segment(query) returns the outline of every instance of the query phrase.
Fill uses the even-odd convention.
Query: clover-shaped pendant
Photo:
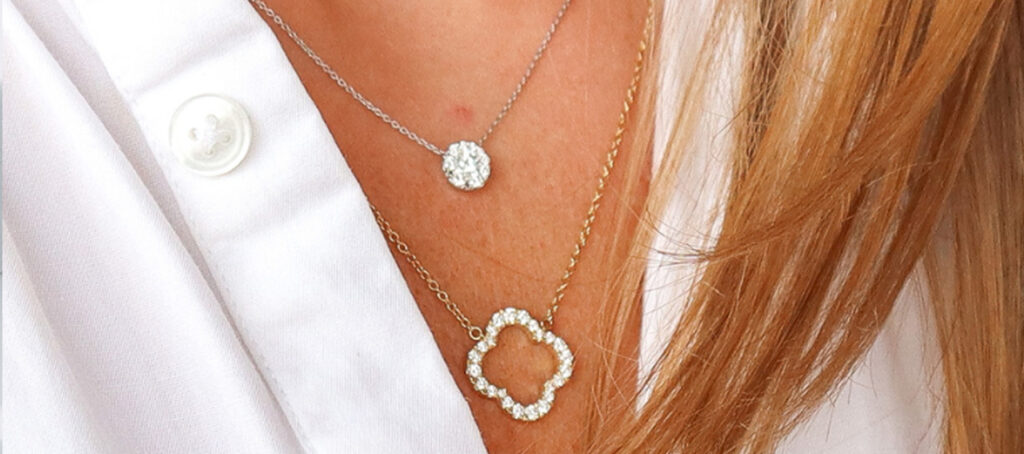
[[[484,335],[468,354],[466,372],[475,389],[486,397],[497,400],[501,407],[515,419],[522,421],[535,421],[546,415],[552,407],[555,397],[555,391],[566,383],[572,374],[574,358],[568,346],[564,340],[546,329],[525,310],[512,307],[508,307],[493,314],[486,328]],[[548,344],[555,351],[558,361],[558,366],[554,375],[544,383],[540,398],[532,404],[524,405],[509,396],[507,390],[490,383],[483,375],[482,361],[487,352],[497,345],[497,337],[504,328],[512,325],[519,325],[527,330],[534,342]]]

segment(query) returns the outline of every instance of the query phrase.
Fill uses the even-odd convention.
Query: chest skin
[[[515,105],[484,145],[491,157],[492,176],[484,188],[467,194],[451,187],[443,177],[440,158],[397,133],[344,93],[278,28],[270,24],[365,193],[472,322],[482,327],[495,311],[511,305],[528,310],[536,319],[543,317],[568,262],[613,137],[641,35],[646,1],[594,0],[572,4],[547,51]],[[394,118],[443,150],[454,141],[479,139],[506,102],[560,6],[561,0],[528,2],[468,0],[320,0],[307,2],[267,1],[315,51],[352,85]],[[644,194],[621,194],[622,173],[613,173],[596,225],[554,322],[554,331],[572,346],[577,362],[571,381],[559,390],[552,411],[538,422],[514,422],[495,402],[476,393],[465,376],[466,353],[475,344],[407,263],[396,254],[399,266],[453,376],[468,403],[490,452],[578,452],[586,407],[600,365],[595,313],[627,250],[611,246],[612,205],[638,205]],[[483,363],[485,376],[525,403],[533,402],[556,363],[544,347],[531,343],[519,329],[506,329]],[[635,356],[640,312],[626,329],[630,340],[620,354]],[[635,378],[625,373],[616,378],[624,389],[635,387]],[[627,133],[622,153],[630,153],[631,135]]]

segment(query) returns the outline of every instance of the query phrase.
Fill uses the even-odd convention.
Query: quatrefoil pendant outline
[[[501,408],[516,420],[529,422],[539,420],[550,411],[554,403],[555,391],[567,383],[572,374],[574,363],[573,354],[563,339],[545,328],[525,310],[512,307],[508,307],[494,313],[484,332],[484,337],[468,352],[466,372],[472,385],[481,395],[497,401]],[[521,326],[527,331],[534,342],[550,346],[554,351],[558,360],[558,366],[553,376],[544,383],[542,392],[538,400],[528,405],[524,405],[508,395],[507,389],[491,384],[483,375],[482,362],[487,353],[496,346],[498,336],[503,329],[515,325]]]

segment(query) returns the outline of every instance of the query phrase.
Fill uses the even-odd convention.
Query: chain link
[[[597,187],[584,220],[568,264],[555,291],[545,316],[541,323],[545,329],[549,329],[553,326],[555,314],[559,308],[579,260],[582,251],[586,245],[602,199],[607,180],[613,169],[625,134],[630,111],[635,99],[641,78],[648,41],[653,29],[654,7],[653,0],[648,0],[648,9],[641,41],[635,59],[635,64],[629,87],[627,91],[614,136],[599,177]]]
[[[435,296],[456,319],[461,326],[467,331],[473,340],[479,340],[484,336],[481,328],[475,325],[464,315],[460,309],[450,298],[447,292],[441,289],[438,282],[411,251],[407,245],[396,231],[392,229],[389,223],[375,207],[371,205],[377,224],[388,240],[413,268],[419,278],[427,284],[429,290],[434,292]]]
[[[262,0],[248,0],[268,17],[325,73],[341,88],[362,106],[399,133],[415,143],[437,155],[443,155],[444,151],[411,130],[386,113],[357,90],[343,78],[314,51],[279,15]],[[497,126],[504,118],[514,103],[518,98],[553,37],[572,0],[564,0],[539,47],[534,54],[519,82],[499,113],[480,139],[475,142],[481,146],[493,132]]]
[[[608,179],[614,167],[625,134],[630,111],[634,103],[641,78],[648,42],[653,30],[654,10],[653,0],[648,0],[648,9],[643,34],[636,57],[632,76],[619,117],[617,127],[599,177],[596,191],[592,199],[566,268],[555,291],[545,317],[540,323],[546,329],[551,329],[557,311],[576,268],[581,254],[586,245],[593,226]],[[483,338],[483,329],[473,324],[419,260],[375,206],[370,206],[379,227],[388,240],[413,268],[416,273],[456,319],[474,341]]]
[[[571,0],[565,0],[556,14],[555,18],[549,27],[547,33],[539,46],[512,94],[506,102],[497,116],[489,126],[481,138],[476,141],[481,147],[493,132],[499,123],[503,120],[522,91],[553,37],[557,28],[570,5]]]

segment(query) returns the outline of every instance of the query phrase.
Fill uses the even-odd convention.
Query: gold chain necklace
[[[596,189],[572,252],[569,261],[543,320],[537,321],[524,309],[508,307],[495,312],[485,329],[474,325],[425,267],[375,206],[371,205],[377,224],[388,240],[413,268],[419,278],[427,284],[428,288],[454,317],[476,344],[467,355],[466,374],[476,390],[485,397],[496,400],[507,413],[519,421],[536,421],[548,413],[554,402],[556,390],[566,384],[573,372],[574,357],[566,342],[552,332],[554,318],[591,232],[608,178],[614,166],[624,135],[630,109],[634,102],[640,79],[649,37],[653,27],[654,2],[649,0],[647,16],[632,76],[612,143],[603,165]],[[527,330],[534,342],[547,344],[554,349],[559,363],[556,373],[544,384],[540,398],[532,404],[524,405],[509,396],[507,390],[490,383],[483,375],[481,363],[486,353],[497,345],[498,335],[505,327],[518,325]]]

